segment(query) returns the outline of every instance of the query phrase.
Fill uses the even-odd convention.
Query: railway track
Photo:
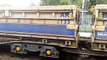
[[[31,56],[27,56],[19,55],[21,56],[14,54],[10,53],[6,53],[2,52],[1,54],[0,52],[0,60],[40,60],[40,57],[38,57],[36,56],[37,57]]]
[[[8,52],[0,52],[0,60],[77,60],[76,58],[78,57],[72,57],[72,55],[68,55],[68,57],[67,58],[63,58],[63,57],[60,59],[55,59],[42,57],[35,55],[37,54],[31,54],[33,53],[26,55],[20,55]],[[94,60],[106,60],[107,58],[107,57],[95,57],[96,59]],[[77,59],[79,60],[84,60],[86,59]],[[92,58],[92,60],[93,60],[93,59]]]
[[[20,55],[12,53],[6,52],[1,52],[0,55],[0,60],[57,60],[55,59],[49,58],[37,56],[38,55],[30,55],[32,54],[28,55]],[[58,60],[59,60],[59,59],[58,58]]]
[[[8,46],[6,45],[0,45],[0,60],[88,60],[86,59],[78,59],[77,55],[75,54],[73,54],[62,52],[61,53],[60,59],[55,59],[43,57],[38,56],[38,53],[30,52],[26,55],[17,54],[9,52],[10,50]],[[96,59],[94,60],[106,60],[107,58],[107,57],[95,57]],[[91,60],[93,60],[92,58]],[[2,48],[2,49],[1,50],[1,48]]]

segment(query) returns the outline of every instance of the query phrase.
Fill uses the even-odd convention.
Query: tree
[[[72,5],[70,4],[74,3],[73,0],[41,0],[41,4],[39,5]],[[74,0],[74,1],[75,1],[76,0]]]
[[[107,0],[89,0],[91,4],[91,5],[102,4],[107,4]]]
[[[40,6],[41,5],[59,5],[60,0],[41,0]]]
[[[74,4],[81,7],[82,5],[82,0],[41,0],[41,4],[39,5],[74,5]],[[85,8],[89,8],[93,5],[100,4],[105,4],[103,3],[107,4],[107,0],[85,0]]]
[[[60,5],[68,5],[73,4],[71,2],[73,1],[70,0],[60,0]]]
[[[33,2],[31,2],[30,6],[35,6],[35,3]]]
[[[107,4],[107,0],[102,0],[102,2],[103,4]]]
[[[41,0],[40,6],[41,5],[49,5],[48,0]]]

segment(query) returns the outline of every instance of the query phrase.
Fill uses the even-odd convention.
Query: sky
[[[41,0],[0,0],[0,5],[5,5],[5,4],[13,6],[28,6],[33,2],[36,4],[34,5],[39,5],[40,1]]]

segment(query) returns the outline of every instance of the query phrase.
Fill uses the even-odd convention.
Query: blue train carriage
[[[0,30],[1,40],[3,40],[3,43],[6,44],[6,43],[10,44],[11,48],[11,52],[18,53],[26,54],[27,52],[25,51],[30,51],[35,52],[40,51],[40,55],[43,56],[45,56],[50,55],[47,57],[51,57],[58,58],[58,51],[55,47],[51,47],[54,46],[67,47],[67,46],[71,48],[77,48],[77,40],[76,36],[78,25],[77,27],[77,22],[76,18],[77,14],[77,9],[75,5],[64,5],[60,6],[40,6],[22,7],[8,7],[10,6],[2,7],[1,5],[0,10]],[[46,53],[46,54],[44,53],[45,51]]]
[[[95,27],[94,31],[94,35],[93,44],[93,48],[91,49],[98,51],[107,51],[107,40],[106,42],[107,38],[107,4],[98,4],[100,5],[96,5],[95,8],[95,22],[94,29]]]

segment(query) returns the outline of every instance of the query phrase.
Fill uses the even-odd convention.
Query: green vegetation
[[[82,4],[82,0],[41,0],[40,6],[41,5],[71,5],[76,4],[74,5],[81,6]],[[85,0],[85,6],[86,8],[90,8],[92,5],[101,4],[107,4],[107,0]]]
[[[70,0],[58,0],[60,1],[59,4],[62,5],[68,5],[72,4],[72,1]]]
[[[61,1],[57,0],[41,0],[40,6],[41,5],[47,5],[45,6],[50,5],[59,5],[59,2]]]

